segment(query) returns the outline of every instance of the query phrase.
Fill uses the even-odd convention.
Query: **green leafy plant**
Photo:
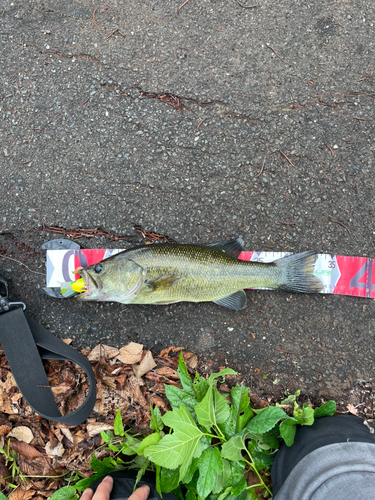
[[[8,440],[6,451],[0,446],[0,453],[4,455],[5,457],[5,465],[10,471],[12,479],[19,475],[22,481],[23,477],[17,464],[18,454],[15,450],[11,450],[10,447],[10,440]]]
[[[150,435],[144,436],[124,429],[119,409],[115,419],[113,431],[101,432],[105,447],[112,451],[112,456],[99,460],[94,453],[90,464],[95,474],[77,482],[74,487],[68,486],[54,493],[51,500],[66,500],[76,498],[77,491],[83,491],[96,479],[114,470],[128,468],[138,470],[137,483],[146,470],[154,470],[156,475],[156,487],[159,494],[173,492],[179,500],[244,500],[257,499],[259,494],[271,498],[270,471],[277,450],[283,441],[290,447],[293,443],[297,425],[311,425],[317,417],[333,415],[336,409],[335,403],[331,400],[315,410],[304,403],[301,407],[297,402],[299,391],[292,395],[286,394],[287,398],[278,405],[258,410],[250,408],[249,388],[238,384],[232,387],[229,398],[220,393],[217,387],[218,382],[224,382],[226,375],[236,375],[235,371],[228,368],[213,374],[207,379],[195,374],[193,381],[180,354],[178,370],[182,387],[165,386],[166,395],[173,409],[162,416],[158,408],[151,409]],[[284,407],[291,408],[290,415],[285,411]]]

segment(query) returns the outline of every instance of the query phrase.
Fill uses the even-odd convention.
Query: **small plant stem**
[[[252,458],[251,455],[247,449],[247,452],[250,458],[251,462],[245,459],[245,461],[253,470],[256,474],[257,475],[262,487],[265,488],[272,498],[272,493],[266,485],[263,480],[261,476],[255,466]]]
[[[256,487],[262,487],[265,485],[261,483],[257,484],[254,484],[247,487],[246,490],[249,490]]]
[[[203,435],[213,438],[221,439],[222,441],[226,441],[225,437],[222,435],[223,437],[216,435],[206,433]]]
[[[226,441],[225,437],[217,425],[216,423],[215,426],[214,425],[216,431],[219,435],[220,436],[216,436],[223,440]]]

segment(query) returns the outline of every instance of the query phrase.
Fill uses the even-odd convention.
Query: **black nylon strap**
[[[11,370],[19,389],[26,401],[33,410],[46,419],[72,425],[78,425],[88,418],[95,404],[96,398],[96,383],[94,373],[88,360],[77,351],[53,335],[26,314],[19,308],[0,314],[0,341],[8,361]],[[50,359],[67,360],[78,364],[86,373],[89,383],[89,390],[86,400],[78,409],[66,415],[62,416],[57,406],[48,382],[41,359]]]

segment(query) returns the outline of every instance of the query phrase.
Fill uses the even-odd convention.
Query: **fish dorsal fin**
[[[148,287],[151,292],[164,290],[169,288],[176,282],[180,279],[180,276],[179,276],[173,274],[169,275],[162,275],[150,280],[145,281],[145,286]]]
[[[240,290],[228,296],[219,299],[214,301],[214,303],[220,305],[229,309],[236,310],[244,309],[246,306],[247,300],[246,293],[242,290]]]
[[[237,258],[243,250],[243,246],[244,242],[241,237],[236,239],[237,240],[232,240],[225,242],[221,242],[209,244],[205,245],[212,248],[213,248],[219,251],[223,251],[228,254]]]

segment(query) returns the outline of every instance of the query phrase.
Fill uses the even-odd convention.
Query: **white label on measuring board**
[[[374,262],[372,258],[331,255],[327,254],[318,254],[313,273],[322,281],[323,287],[322,293],[348,295],[371,298],[375,298],[375,274],[373,270]],[[80,250],[47,250],[47,287],[59,287],[61,283],[78,279],[79,275],[72,273],[78,266],[86,267],[122,251],[122,249],[84,249]],[[247,261],[268,263],[291,254],[284,252],[242,252],[239,258]]]

